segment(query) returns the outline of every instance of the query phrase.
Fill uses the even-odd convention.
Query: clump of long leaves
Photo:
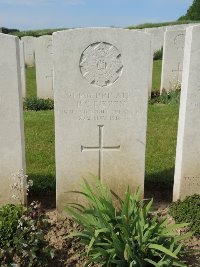
[[[121,267],[132,266],[142,267],[151,266],[186,266],[179,258],[183,250],[182,245],[178,243],[192,234],[186,234],[183,236],[177,235],[175,229],[189,225],[187,224],[178,224],[168,225],[167,219],[159,219],[150,212],[153,200],[147,201],[139,199],[140,193],[139,188],[133,195],[128,188],[123,199],[121,199],[104,186],[99,183],[91,187],[88,182],[84,180],[83,192],[75,192],[83,195],[87,198],[88,205],[84,206],[77,204],[69,204],[67,208],[76,222],[82,226],[82,231],[72,234],[79,237],[81,242],[86,245],[86,253],[89,259],[84,266],[88,266],[92,263],[100,263],[101,266],[117,266]],[[115,208],[113,200],[113,194],[119,203],[119,208]]]

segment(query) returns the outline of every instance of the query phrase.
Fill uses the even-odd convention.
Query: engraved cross
[[[98,125],[99,129],[99,145],[97,146],[91,147],[81,146],[81,152],[88,151],[98,151],[99,153],[99,166],[98,175],[101,182],[102,179],[102,167],[103,151],[106,150],[114,150],[119,151],[120,149],[120,145],[111,147],[112,146],[104,146],[103,143],[103,129],[104,125]]]
[[[178,63],[178,69],[176,70],[172,70],[172,72],[178,72],[177,77],[177,83],[179,81],[180,75],[181,74],[183,70],[181,68],[181,63]]]

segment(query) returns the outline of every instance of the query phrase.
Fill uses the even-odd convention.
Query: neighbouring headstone
[[[189,195],[200,194],[200,123],[200,26],[196,26],[190,27],[186,30],[185,48],[184,52],[183,73],[182,89],[181,94],[178,130],[176,154],[175,176],[174,181],[173,200],[182,199]]]
[[[21,192],[15,190],[11,190],[10,185],[14,185],[12,178],[11,180],[13,174],[17,175],[18,172],[23,169],[25,173],[25,163],[24,140],[23,113],[22,105],[21,84],[20,56],[19,43],[19,39],[16,37],[3,34],[0,34],[0,110],[0,126],[1,124],[0,136],[0,205],[13,202],[18,202],[19,198],[15,199],[12,199],[12,195],[19,197],[22,202],[25,202],[26,197],[25,194],[25,190]],[[25,180],[22,181],[16,177],[16,183],[22,182],[22,186],[25,187]]]
[[[172,91],[178,89],[178,85],[181,85],[182,80],[183,60],[184,55],[185,37],[185,30],[180,30],[178,31],[166,31],[165,34],[163,52],[162,70],[161,83],[161,93],[164,91],[168,91],[166,92]]]
[[[157,52],[157,51],[161,50],[161,49],[163,46],[164,41],[164,37],[165,27],[156,27],[154,28],[147,28],[146,27],[145,32],[150,34],[151,36],[152,43],[152,47],[153,53]]]
[[[25,36],[20,39],[24,42],[24,51],[25,59],[25,63],[27,67],[33,67],[35,64],[35,37],[29,36]]]
[[[23,41],[20,40],[19,45],[20,43],[20,59],[21,75],[21,79],[22,93],[22,97],[25,98],[26,96],[26,80],[25,65],[24,50],[24,45]]]
[[[152,45],[152,40],[151,42],[151,46],[150,59],[150,63],[149,78],[149,91],[148,89],[149,98],[151,98],[152,88],[153,74],[153,67],[154,59],[153,61],[154,55],[152,47],[153,43]]]
[[[188,24],[181,24],[177,25],[172,25],[166,26],[166,30],[174,31],[185,30],[186,30],[186,28],[190,25]]]
[[[89,174],[94,174],[105,184],[122,197],[128,185],[133,192],[139,185],[143,193],[144,185],[144,173],[147,115],[148,94],[150,62],[150,36],[142,32],[108,28],[90,28],[88,29],[78,29],[59,32],[53,34],[54,74],[55,118],[56,147],[57,211],[62,212],[68,202],[82,202],[79,195],[67,192],[73,190],[81,190],[82,178],[87,178],[91,183],[94,178]]]
[[[48,99],[47,98],[53,99],[54,98],[53,91],[53,67],[52,46],[52,36],[42,36],[38,38],[37,38],[35,42],[35,56],[36,72],[37,92],[37,96],[40,98]]]

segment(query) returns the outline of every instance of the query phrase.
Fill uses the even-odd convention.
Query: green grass
[[[155,60],[153,64],[153,76],[152,87],[152,91],[160,91],[161,78],[162,64],[162,60]]]
[[[147,23],[141,24],[134,26],[129,26],[126,28],[131,29],[136,29],[153,28],[167,26],[178,25],[185,24],[196,23],[200,23],[200,21],[184,20],[180,20],[176,21],[167,22],[155,23]]]
[[[35,96],[37,96],[36,87],[36,75],[35,68],[26,68],[26,96],[27,98]]]
[[[170,184],[167,182],[173,182],[174,169],[177,132],[179,106],[178,104],[172,105],[157,104],[153,105],[149,105],[148,114],[147,142],[146,153],[146,182],[156,182],[163,184]]]
[[[47,29],[35,30],[23,31],[17,32],[13,32],[12,34],[21,38],[21,37],[26,36],[30,36],[39,37],[45,35],[52,35],[53,33],[54,32],[68,29],[66,28],[57,28],[55,29]]]
[[[147,147],[146,152],[146,184],[159,183],[162,185],[171,185],[173,181],[175,158],[175,154],[177,130],[179,104],[150,104],[148,111]],[[24,111],[25,119],[26,154],[27,164],[27,173],[30,179],[33,179],[35,183],[34,190],[40,192],[55,190],[55,180],[54,129],[54,111],[40,111],[36,112],[32,111]],[[27,85],[28,83],[27,95],[32,96],[36,94],[35,83],[35,72],[34,68],[29,68],[27,71]],[[160,78],[162,61],[154,61],[154,69],[153,82],[154,90],[159,90],[160,86]]]
[[[55,189],[55,154],[54,149],[55,145],[54,127],[54,111],[40,111],[36,112],[32,111],[24,111],[25,129],[25,140],[26,154],[27,172],[29,179],[33,180],[35,184],[33,188],[35,192],[36,190],[44,191],[45,187],[49,190]]]

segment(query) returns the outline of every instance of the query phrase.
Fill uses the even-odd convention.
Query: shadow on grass
[[[30,191],[28,197],[28,203],[30,203],[33,201],[37,201],[41,202],[43,207],[46,208],[51,209],[56,207],[56,181],[55,176],[51,175],[35,174],[29,174],[28,177],[28,179],[33,181],[33,185],[30,189]]]
[[[145,174],[145,189],[144,198],[154,198],[154,207],[158,208],[168,206],[172,201],[173,190],[174,168],[172,168],[161,172],[150,174]],[[56,207],[56,178],[52,175],[33,174],[29,174],[28,178],[33,181],[33,186],[30,190],[28,198],[28,204],[35,200],[41,202],[43,207],[48,209],[52,209]]]
[[[170,168],[161,172],[150,174],[146,174],[145,177],[145,198],[153,198],[156,206],[160,204],[162,207],[162,205],[166,205],[172,202],[173,193],[174,173],[174,168]]]

